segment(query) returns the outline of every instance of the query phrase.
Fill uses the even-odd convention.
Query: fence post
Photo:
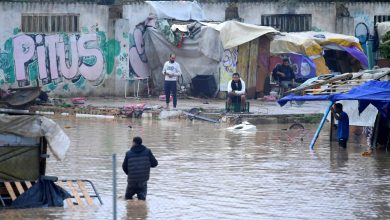
[[[113,219],[116,220],[117,218],[117,204],[116,193],[117,195],[116,188],[116,158],[116,154],[113,154],[112,157],[112,164],[113,180]]]

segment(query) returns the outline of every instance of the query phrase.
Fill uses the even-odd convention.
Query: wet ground
[[[124,195],[126,184],[126,177],[121,169],[121,163],[134,135],[139,135],[143,137],[145,145],[151,148],[159,161],[159,166],[152,171],[148,187],[147,202],[135,201],[128,202],[118,197],[118,219],[378,219],[388,219],[390,215],[389,203],[390,199],[390,164],[387,152],[381,152],[369,157],[362,157],[360,153],[366,149],[358,144],[350,144],[346,150],[329,145],[329,132],[325,128],[320,136],[315,152],[309,152],[308,147],[316,125],[305,125],[306,130],[285,130],[290,125],[277,125],[257,126],[257,133],[233,133],[226,131],[224,126],[204,122],[149,120],[128,121],[126,120],[56,119],[73,141],[65,161],[57,162],[51,157],[48,162],[47,174],[67,178],[88,179],[94,182],[104,201],[102,206],[89,207],[14,210],[0,211],[0,219],[112,219],[112,188],[111,155],[115,152],[118,156],[118,196]],[[352,137],[352,143],[359,137]]]
[[[276,101],[268,101],[256,100],[252,99],[247,101],[251,102],[250,103],[250,112],[257,115],[280,115],[303,114],[313,114],[324,113],[328,103],[323,101],[315,101],[302,103],[290,102],[282,108],[280,106]],[[105,98],[97,97],[89,97],[86,101],[85,106],[90,105],[96,107],[112,107],[117,108],[125,106],[123,105],[143,103],[150,107],[165,106],[165,102],[157,99],[159,98],[144,98],[140,99],[128,98],[126,99],[118,97],[109,97]],[[196,98],[180,99],[179,97],[178,101],[177,108],[181,110],[188,110],[195,107],[200,108],[206,110],[221,110],[225,109],[225,104],[226,100],[220,99],[204,99]],[[172,101],[169,106],[172,107]]]

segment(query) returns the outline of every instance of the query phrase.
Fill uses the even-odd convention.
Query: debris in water
[[[362,154],[362,156],[367,156],[365,157],[370,156],[371,156],[373,152],[371,148],[370,150],[364,151]]]
[[[256,131],[256,126],[246,121],[245,121],[240,124],[227,128],[227,130],[234,131]]]
[[[295,122],[297,123],[293,123],[289,128],[289,130],[294,129],[305,129],[303,125],[299,123]]]

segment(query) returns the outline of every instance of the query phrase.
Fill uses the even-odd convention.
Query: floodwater
[[[370,157],[362,157],[360,153],[366,149],[359,144],[349,144],[348,149],[344,150],[330,144],[328,129],[323,129],[314,153],[309,151],[308,147],[315,130],[315,125],[306,125],[306,130],[299,132],[285,129],[290,125],[258,125],[256,133],[233,133],[226,131],[224,126],[199,121],[125,120],[56,119],[73,141],[64,161],[59,162],[52,158],[48,160],[47,175],[54,175],[64,179],[89,179],[95,184],[105,204],[90,207],[8,210],[0,211],[0,219],[113,219],[112,190],[112,154],[117,153],[118,198],[117,203],[118,219],[374,219],[389,219],[390,184],[388,152],[380,152]],[[123,201],[127,178],[121,169],[122,160],[131,143],[131,138],[136,135],[143,136],[145,146],[150,147],[159,161],[159,166],[152,171],[148,187],[147,201]],[[351,142],[359,138],[352,135]]]

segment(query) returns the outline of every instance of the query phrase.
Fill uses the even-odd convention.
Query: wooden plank
[[[304,91],[307,92],[321,92],[325,91],[332,90],[335,92],[339,90],[344,91],[348,91],[353,88],[344,87],[340,87],[338,88],[332,88],[316,89],[308,89]]]
[[[310,85],[306,86],[302,88],[297,88],[287,91],[286,94],[298,92],[313,88],[326,84],[334,82],[340,80],[348,78],[353,76],[353,74],[351,73],[344,73],[346,74],[339,75],[331,78],[331,79],[318,82],[319,81],[315,81],[317,82]]]
[[[76,200],[78,204],[78,205],[83,206],[83,203],[76,189],[74,188],[71,180],[68,180],[67,183],[68,186]]]
[[[16,195],[10,183],[11,182],[4,182],[4,183],[9,194],[13,202],[16,198]]]
[[[84,182],[83,182],[80,180],[78,180],[77,183],[79,185],[80,189],[84,196],[84,197],[89,205],[94,205],[94,203],[87,190],[86,189]]]
[[[256,89],[257,69],[258,63],[257,65],[258,60],[258,56],[259,44],[258,38],[254,39],[255,40],[250,41],[249,55],[248,61],[249,61],[248,67],[246,88],[247,90],[247,97],[250,98],[254,98],[256,94]]]
[[[20,182],[19,181],[15,181],[16,188],[18,189],[19,194],[20,196],[23,192],[24,194],[24,190]]]
[[[242,79],[243,80],[247,83],[247,77],[249,61],[249,55],[250,43],[248,42],[244,44],[243,44],[238,47],[238,58],[237,67],[237,71]]]
[[[27,187],[27,188],[31,188],[32,186],[31,182],[29,181],[25,181],[25,183]]]
[[[67,204],[68,207],[74,207],[73,202],[71,198],[69,198],[65,200]],[[62,188],[64,188],[64,185],[62,181],[57,181],[56,184]]]

